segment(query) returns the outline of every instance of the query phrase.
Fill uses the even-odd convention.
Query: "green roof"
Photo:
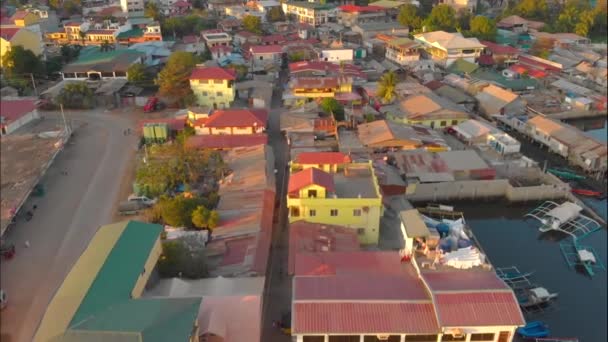
[[[155,298],[131,300],[124,301],[107,309],[72,327],[56,342],[97,341],[101,338],[114,341],[153,342],[178,341],[188,341],[199,312],[201,302],[200,298]]]
[[[479,68],[477,64],[469,62],[461,58],[459,58],[453,62],[448,68],[448,71],[459,74],[470,74]]]
[[[474,78],[487,81],[496,83],[504,88],[509,89],[513,91],[521,91],[526,90],[530,88],[534,89],[538,87],[538,82],[533,79],[526,79],[522,78],[518,79],[508,79],[496,72],[482,69],[478,69],[478,70],[470,75],[473,79]]]
[[[134,50],[126,49],[120,49],[102,52],[99,46],[90,46],[82,49],[77,60],[69,64],[74,65],[90,64],[110,62],[118,58],[125,56],[131,57],[135,59],[143,54],[142,53]]]
[[[133,28],[133,29],[119,33],[116,38],[117,39],[126,39],[134,37],[139,37],[143,36],[144,33],[142,29],[138,28]]]
[[[306,1],[290,1],[286,3],[289,5],[293,5],[299,7],[310,9],[319,10],[327,10],[335,8],[337,6],[330,4],[314,3]]]
[[[105,261],[71,321],[70,326],[77,324],[111,306],[130,299],[131,293],[142,271],[153,247],[158,239],[163,228],[159,225],[133,221],[129,221],[127,225]],[[153,270],[145,270],[149,273]]]

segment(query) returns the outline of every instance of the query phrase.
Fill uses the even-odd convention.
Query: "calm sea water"
[[[578,337],[581,342],[603,342],[608,341],[606,329],[607,315],[607,272],[599,271],[591,278],[568,267],[562,255],[556,238],[562,238],[554,235],[550,238],[540,235],[537,224],[531,220],[523,221],[523,215],[533,209],[536,205],[516,206],[500,203],[488,204],[480,203],[454,203],[456,210],[464,211],[466,220],[495,267],[517,266],[521,271],[536,271],[533,280],[550,291],[560,293],[555,305],[556,311],[546,312],[540,315],[525,317],[528,321],[541,320],[549,325],[552,337]],[[593,247],[599,255],[604,264],[607,265],[607,231],[602,229],[584,242]]]

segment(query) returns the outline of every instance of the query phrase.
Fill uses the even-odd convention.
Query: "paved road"
[[[122,131],[129,126],[133,130],[132,121],[123,114],[104,113],[100,110],[67,114],[77,127],[74,139],[59,155],[42,180],[46,192],[44,197],[28,200],[24,206],[27,211],[34,203],[38,206],[33,219],[28,222],[22,219],[5,234],[6,241],[17,246],[16,258],[8,261],[2,261],[1,286],[7,292],[9,305],[1,314],[1,341],[30,341],[53,295],[96,231],[98,227],[111,222],[112,212],[126,164],[134,152],[137,139],[135,135],[125,136]],[[57,118],[56,113],[44,114],[51,119]],[[30,242],[30,248],[23,247],[26,240]],[[65,170],[69,172],[67,176],[61,173]]]
[[[281,202],[281,206],[275,214],[278,218],[273,228],[273,238],[267,274],[267,287],[264,304],[264,315],[262,324],[262,341],[274,342],[291,341],[290,337],[281,333],[278,329],[272,326],[272,322],[281,318],[281,314],[291,309],[291,277],[287,276],[288,244],[288,229],[286,204],[285,200],[288,174],[285,169],[289,158],[289,150],[285,138],[280,132],[280,116],[284,111],[281,98],[282,90],[275,90],[273,95],[272,108],[270,112],[268,135],[269,133],[269,143],[273,148],[275,156],[275,167],[278,171],[276,176],[277,196]],[[287,74],[283,74],[280,80],[285,80]]]

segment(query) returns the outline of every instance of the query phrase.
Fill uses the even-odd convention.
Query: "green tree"
[[[189,82],[189,77],[198,61],[196,56],[191,53],[182,51],[178,51],[171,54],[165,66],[158,75],[156,82],[159,87],[159,92],[160,96],[166,97],[171,101],[175,103],[178,102],[185,106],[187,98],[193,95]]]
[[[494,41],[496,37],[497,32],[496,23],[491,19],[487,17],[483,16],[475,16],[470,22],[470,33],[479,39],[484,40]]]
[[[285,20],[285,16],[281,7],[273,7],[267,12],[266,17],[267,21],[270,22],[276,22],[283,21]]]
[[[80,38],[82,45],[84,45],[85,44],[86,32],[82,31],[79,31],[78,34]]]
[[[457,19],[456,28],[458,32],[465,32],[470,30],[470,23],[473,18],[473,15],[469,11],[464,9],[460,9],[457,13]]]
[[[171,32],[173,33],[173,37],[175,40],[177,36],[181,36],[183,35],[182,30],[183,26],[183,22],[181,18],[177,17],[172,17],[166,19],[162,22],[161,27],[162,32]]]
[[[160,206],[161,216],[164,222],[170,226],[179,227],[192,227],[192,214],[198,205],[198,200],[195,198],[186,198],[183,196],[177,196],[172,198],[165,196],[161,196],[158,205]]]
[[[144,65],[140,63],[138,63],[131,65],[127,70],[127,78],[129,82],[136,84],[140,84],[144,82],[148,81],[148,76],[145,69]]]
[[[75,82],[65,85],[64,87],[60,92],[55,99],[56,103],[62,105],[67,108],[74,108],[78,109],[87,108],[92,108],[94,103],[93,91],[89,88],[85,82]]]
[[[434,7],[429,15],[424,21],[422,25],[426,27],[427,31],[433,31],[442,30],[450,32],[456,31],[456,14],[453,8],[446,4],[441,4]]]
[[[188,243],[186,239],[182,238],[163,242],[162,247],[162,253],[158,262],[159,272],[161,276],[166,278],[173,277],[180,277],[192,279],[198,279],[208,277],[208,267],[204,249],[199,247],[198,240]]]
[[[549,11],[548,6],[546,0],[523,0],[518,3],[510,10],[508,14],[514,14],[530,19],[534,19],[545,20],[549,18]]]
[[[396,95],[396,90],[395,92],[397,81],[397,76],[393,71],[389,71],[382,75],[378,83],[379,83],[378,88],[377,95],[381,98],[384,103],[388,103],[392,102]]]
[[[320,102],[320,107],[326,112],[332,114],[337,121],[343,121],[345,117],[344,116],[344,109],[343,107],[336,99],[332,98],[325,98]]]
[[[262,33],[261,26],[261,22],[260,18],[255,16],[250,15],[246,15],[242,20],[244,29],[248,31],[253,33],[260,34]]]
[[[422,20],[419,14],[419,10],[417,6],[410,4],[408,4],[401,7],[397,18],[400,24],[404,26],[409,28],[410,31],[412,31],[420,29],[422,24]]]
[[[219,223],[220,217],[219,218],[219,214],[216,210],[212,210],[210,213],[207,223],[209,229],[213,229],[216,228]]]
[[[302,51],[296,51],[288,54],[288,58],[289,62],[296,62],[303,61],[305,58],[305,53]]]
[[[3,68],[8,77],[19,76],[32,73],[36,75],[41,75],[44,70],[44,65],[39,57],[34,54],[31,50],[26,49],[22,46],[17,45],[12,48],[2,56],[2,62]]]
[[[209,219],[210,215],[210,210],[203,206],[198,206],[192,213],[192,222],[196,228],[207,228],[208,226]]]
[[[61,56],[63,61],[63,63],[68,63],[78,58],[82,46],[78,45],[71,45],[65,44],[61,46],[60,51]]]
[[[146,17],[152,18],[157,21],[160,21],[162,16],[161,12],[158,6],[155,2],[147,2],[145,6],[144,13]]]

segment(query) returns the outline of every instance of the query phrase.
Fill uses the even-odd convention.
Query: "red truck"
[[[162,102],[160,102],[159,98],[155,97],[149,97],[147,101],[143,108],[144,112],[145,113],[149,113],[157,110],[161,110],[164,106],[163,106]]]

